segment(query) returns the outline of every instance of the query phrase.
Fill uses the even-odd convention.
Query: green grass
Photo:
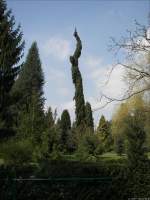
[[[114,152],[109,152],[105,153],[98,157],[104,160],[115,160],[126,159],[126,155],[124,154],[120,156]]]

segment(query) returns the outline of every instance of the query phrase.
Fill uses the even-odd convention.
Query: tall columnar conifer
[[[93,119],[91,106],[89,102],[86,102],[85,108],[86,114],[86,123],[87,127],[91,129],[93,133],[94,131],[94,124]]]
[[[71,123],[70,116],[68,110],[65,110],[62,112],[60,124],[61,132],[61,144],[64,150],[64,148],[67,148],[67,140],[69,139],[69,135],[71,128]]]
[[[0,0],[0,121],[4,121],[4,126],[8,128],[11,120],[10,116],[11,112],[10,112],[9,108],[12,103],[12,99],[10,93],[10,92],[15,81],[15,79],[19,72],[20,66],[20,59],[22,58],[22,54],[24,46],[24,42],[22,40],[22,32],[20,31],[20,27],[19,25],[16,29],[15,26],[15,19],[10,10],[7,10],[7,6],[5,1],[4,0]]]
[[[85,110],[85,103],[83,91],[82,77],[78,66],[78,60],[81,54],[82,46],[82,44],[79,36],[78,35],[77,31],[75,29],[74,36],[77,42],[76,49],[73,55],[74,56],[70,56],[70,61],[72,65],[72,79],[75,86],[75,94],[74,98],[75,102],[76,124],[76,126],[79,127],[84,125],[85,123],[85,115],[86,117]]]

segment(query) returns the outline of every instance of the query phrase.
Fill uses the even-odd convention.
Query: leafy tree
[[[24,47],[24,43],[22,40],[22,32],[20,31],[20,27],[19,25],[16,29],[15,26],[15,19],[10,10],[7,10],[6,1],[2,0],[0,2],[0,119],[1,123],[0,123],[3,128],[7,128],[12,126],[12,111],[9,107],[13,104],[13,100],[11,94],[10,96],[10,92],[17,76],[18,75],[21,64],[19,64],[23,54],[22,53]],[[4,132],[4,130],[1,131]]]
[[[124,151],[127,147],[127,139],[126,135],[127,123],[125,123],[125,122],[129,115],[129,113],[133,112],[133,111],[138,109],[145,117],[145,120],[141,123],[144,123],[144,128],[146,131],[146,138],[147,138],[149,134],[148,133],[148,118],[147,105],[145,101],[145,99],[143,95],[139,95],[135,96],[124,103],[123,102],[117,110],[113,117],[112,122],[112,134],[114,139],[115,149],[123,148],[124,145]],[[121,147],[117,147],[118,144]],[[147,140],[147,145],[149,144]],[[118,142],[119,140],[119,144]],[[142,121],[142,118],[141,119]]]
[[[83,127],[85,124],[85,115],[86,117],[85,110],[85,103],[83,91],[82,77],[78,66],[78,60],[81,54],[82,46],[82,44],[79,36],[78,35],[77,31],[75,29],[74,36],[76,39],[77,43],[75,52],[74,52],[73,56],[70,56],[70,61],[72,65],[72,79],[75,86],[75,94],[74,98],[75,100],[75,104],[76,110],[75,108],[76,118],[76,126],[79,127]]]
[[[67,148],[67,144],[70,132],[71,132],[71,123],[70,116],[68,110],[65,110],[62,112],[60,124],[61,132],[61,142],[60,140],[62,148],[62,149],[66,149]]]
[[[87,102],[85,106],[86,116],[86,126],[90,128],[93,133],[94,131],[94,124],[93,119],[91,106],[89,102]]]

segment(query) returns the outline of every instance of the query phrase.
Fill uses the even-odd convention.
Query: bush
[[[30,140],[29,139],[17,141],[16,139],[11,139],[1,144],[0,151],[1,155],[4,160],[4,163],[7,165],[16,165],[14,166],[21,165],[26,165],[32,162],[33,150],[33,146]]]
[[[77,160],[88,161],[95,161],[96,159],[96,157],[94,157],[103,153],[103,146],[101,146],[100,142],[97,136],[98,135],[90,134],[90,133],[83,136],[82,137],[78,146],[78,148],[75,154],[77,158]]]

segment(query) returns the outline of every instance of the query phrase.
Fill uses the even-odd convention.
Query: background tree
[[[149,143],[147,138],[149,138],[149,133],[147,127],[148,129],[148,122],[149,120],[148,113],[144,111],[147,110],[147,104],[143,95],[141,94],[142,95],[137,95],[128,100],[124,103],[121,104],[116,111],[116,112],[113,117],[112,122],[112,129],[111,127],[113,137],[114,139],[114,146],[117,151],[118,148],[118,150],[124,146],[124,152],[127,147],[127,138],[126,133],[127,125],[125,122],[128,117],[129,113],[133,112],[133,111],[138,109],[144,117],[146,119],[142,122],[144,125],[143,129],[146,131],[146,138],[147,144],[146,146],[148,147],[150,143]],[[142,118],[141,119],[142,121]]]
[[[54,126],[55,122],[54,116],[52,110],[50,106],[45,114],[45,121],[47,129],[48,128],[52,128],[50,127]]]
[[[13,104],[13,100],[10,94],[10,92],[15,81],[16,76],[18,75],[21,64],[19,64],[23,54],[22,53],[24,47],[24,43],[22,40],[22,32],[20,31],[20,27],[19,25],[16,29],[15,26],[15,19],[10,10],[7,10],[6,1],[2,0],[0,2],[0,54],[0,122],[1,120],[0,125],[4,128],[5,126],[5,129],[11,127],[12,125],[12,111],[9,107]],[[4,129],[0,129],[4,134],[5,130]]]
[[[26,61],[22,68],[18,78],[15,83],[13,90],[13,93],[17,96],[18,100],[18,122],[17,127],[19,134],[21,134],[26,133],[26,137],[27,135],[31,135],[34,137],[35,141],[40,141],[41,139],[40,138],[42,134],[44,127],[44,109],[43,111],[44,106],[43,89],[44,81],[44,77],[41,65],[41,63],[37,46],[36,42],[34,42],[29,50],[26,60]],[[24,121],[25,118],[26,124]]]
[[[79,36],[78,35],[77,31],[75,29],[74,36],[77,42],[76,49],[73,55],[74,56],[70,56],[70,61],[72,65],[72,79],[75,86],[75,97],[74,95],[75,102],[75,106],[76,122],[76,126],[79,127],[80,125],[80,127],[85,125],[85,103],[83,89],[82,78],[78,65],[78,60],[81,54],[82,46],[82,44]]]
[[[61,148],[64,150],[68,148],[67,146],[68,142],[69,136],[71,133],[71,123],[70,116],[68,110],[65,110],[62,112],[60,124],[61,132],[61,136],[60,140]]]
[[[100,141],[102,146],[103,146],[104,150],[107,151],[111,148],[112,139],[110,131],[110,124],[105,118],[103,114],[100,119],[99,124],[97,128],[97,132],[96,130],[98,136],[99,136]]]
[[[93,133],[94,131],[94,124],[93,119],[91,106],[89,102],[86,102],[85,108],[86,114],[86,126],[90,128]]]

